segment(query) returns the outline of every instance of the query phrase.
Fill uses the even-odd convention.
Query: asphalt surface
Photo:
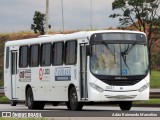
[[[0,116],[11,115],[11,117],[160,117],[160,108],[156,107],[131,107],[133,108],[129,111],[121,111],[119,107],[113,106],[84,106],[82,110],[83,111],[72,111],[68,110],[66,106],[58,106],[46,105],[44,109],[45,110],[29,110],[26,106],[22,104],[18,104],[17,106],[10,106],[10,104],[0,104]]]
[[[23,104],[19,104],[16,106],[10,106],[10,104],[0,104],[0,117],[7,117],[4,115],[8,115],[8,114],[12,115],[9,117],[59,117],[55,119],[58,120],[68,120],[66,117],[69,117],[69,120],[73,120],[76,118],[76,120],[84,120],[80,117],[86,118],[84,119],[93,120],[98,118],[96,117],[100,117],[99,120],[106,120],[106,117],[111,117],[111,119],[109,120],[122,120],[117,118],[118,117],[130,117],[131,120],[136,117],[141,118],[139,117],[143,117],[145,119],[144,120],[148,120],[152,119],[153,120],[157,120],[158,117],[160,117],[160,107],[131,107],[133,108],[129,111],[121,111],[119,107],[115,106],[84,106],[82,110],[83,111],[69,111],[66,106],[57,106],[57,107],[50,105],[46,105],[44,109],[45,110],[30,110]],[[151,89],[151,92],[160,92],[160,89]],[[0,89],[0,93],[4,93],[4,89]],[[123,120],[125,120],[124,118]],[[6,113],[7,111],[7,114]]]

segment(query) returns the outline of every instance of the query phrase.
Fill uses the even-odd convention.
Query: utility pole
[[[48,16],[49,12],[49,0],[46,0],[46,17],[45,30],[45,34],[48,34],[48,22],[49,14]]]
[[[61,0],[61,4],[62,12],[62,26],[63,30],[62,28],[64,34],[64,17],[63,4],[63,0]]]
[[[92,8],[93,10],[92,5],[92,0],[90,0],[90,27],[91,31],[93,28],[92,24],[92,20],[93,18],[92,19],[93,15]]]

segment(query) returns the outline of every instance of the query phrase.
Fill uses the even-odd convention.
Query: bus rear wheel
[[[27,105],[29,109],[43,109],[45,104],[45,102],[35,101],[34,100],[33,93],[31,88],[28,88],[27,92],[27,96],[26,99]]]
[[[83,104],[79,102],[78,101],[77,93],[75,87],[72,87],[69,92],[69,102],[66,103],[67,106],[69,110],[77,111],[82,110]]]
[[[132,106],[132,101],[120,101],[119,104],[120,109],[123,110],[130,110]]]

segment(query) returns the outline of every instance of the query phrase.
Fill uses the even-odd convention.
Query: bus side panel
[[[6,48],[8,47],[5,47],[4,58],[4,88],[5,96],[9,98],[9,99],[13,98],[11,96],[11,73],[10,66],[11,60],[10,62],[10,56],[9,58],[9,66],[7,70],[6,65]],[[10,53],[9,51],[9,57],[10,55],[11,57]]]
[[[46,96],[48,93],[48,91],[46,89],[46,84],[49,82],[48,75],[47,76],[43,76],[45,75],[44,71],[46,70],[44,69],[50,69],[48,68],[43,69],[45,68],[39,67],[32,67],[30,68],[31,72],[31,78],[30,85],[32,89],[33,95],[35,101],[44,101]],[[45,77],[47,78],[44,78]]]
[[[35,101],[67,101],[68,99],[68,86],[70,82],[71,81],[55,81],[55,74],[54,67],[52,66],[50,67],[46,67],[32,68],[31,71],[31,80],[30,85],[31,85]]]
[[[47,100],[52,101],[68,101],[68,88],[70,84],[72,84],[76,86],[74,75],[74,74],[76,67],[70,66],[63,66],[59,67],[53,67],[52,69],[51,78],[50,85],[48,85],[48,88],[51,88],[47,90],[49,91],[48,92],[51,94],[47,94]],[[59,73],[62,76],[58,76]],[[67,72],[69,73],[66,73]]]

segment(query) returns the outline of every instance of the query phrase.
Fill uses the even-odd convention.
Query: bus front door
[[[13,99],[17,98],[16,94],[17,88],[16,84],[17,72],[17,51],[13,50],[15,51],[11,51],[11,91],[12,99]]]
[[[81,72],[80,76],[81,76],[80,80],[80,84],[81,98],[83,100],[87,100],[88,99],[88,95],[87,80],[87,61],[86,48],[86,44],[80,44],[80,74]]]

